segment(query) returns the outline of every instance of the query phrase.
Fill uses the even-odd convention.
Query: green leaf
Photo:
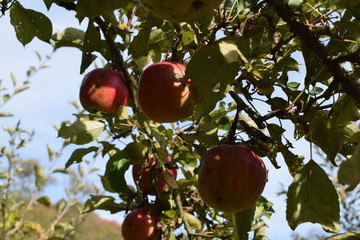
[[[356,121],[360,119],[360,113],[356,103],[353,98],[346,94],[344,94],[337,100],[331,109],[330,114],[331,117],[334,122],[339,124],[344,123],[346,123],[350,121]]]
[[[304,58],[306,69],[305,84],[307,85],[311,83],[319,82],[324,81],[328,79],[332,76],[326,69],[325,66],[320,58],[311,48],[307,46],[305,42],[301,42],[301,50]]]
[[[66,169],[70,166],[75,162],[78,163],[82,162],[84,156],[91,152],[95,152],[99,149],[96,147],[90,147],[88,148],[79,148],[75,150],[74,151],[71,155],[69,159],[66,163],[65,165],[65,169]]]
[[[94,62],[97,57],[95,54],[93,54],[83,51],[82,53],[82,57],[80,69],[80,74],[84,73],[86,69],[90,66],[92,62]]]
[[[39,12],[29,9],[25,9],[18,1],[14,1],[11,7],[10,12],[10,17],[11,23],[15,29],[16,35],[19,41],[24,45],[28,44],[35,37],[39,38],[40,40],[48,42],[50,40],[52,33],[52,24],[50,20],[43,14]]]
[[[80,49],[81,51],[84,42],[85,36],[85,32],[79,29],[74,28],[70,27],[71,28],[66,28],[65,30],[55,33],[52,37],[52,38],[55,42],[55,49],[57,49],[61,47],[75,47]]]
[[[98,209],[107,210],[113,213],[120,212],[118,211],[124,210],[124,206],[115,202],[115,198],[110,196],[98,195],[97,196],[93,196],[85,202],[83,212],[86,213],[91,212]]]
[[[51,201],[49,197],[47,196],[40,196],[42,197],[38,197],[36,200],[37,202],[43,204],[44,206],[49,207],[51,206]]]
[[[273,213],[275,212],[273,208],[272,209],[273,203],[269,202],[267,199],[262,196],[260,196],[256,203],[256,207],[254,216],[254,220],[255,220],[263,216],[270,218],[272,214]]]
[[[287,85],[288,88],[293,91],[297,91],[300,85],[300,83],[296,82],[288,82]]]
[[[360,145],[357,145],[354,152],[350,158],[345,161],[342,162],[339,169],[338,174],[338,179],[341,184],[345,185],[349,185],[347,190],[350,191],[354,189],[360,182]]]
[[[154,37],[150,38],[151,30],[154,26],[159,26],[162,21],[159,19],[150,14],[147,17],[146,21],[142,23],[139,27],[140,31],[139,32],[134,38],[128,50],[129,50],[129,54],[130,54],[135,58],[141,57],[144,56],[148,56],[149,52],[148,45],[154,44]],[[143,43],[147,42],[147,44]]]
[[[350,232],[339,234],[338,234],[328,237],[323,238],[322,240],[359,240],[360,238],[360,232],[358,231],[352,231],[354,232]]]
[[[122,158],[116,161],[111,160],[114,159],[118,158],[118,154],[115,154],[110,161],[112,161],[112,169],[110,170],[107,169],[107,171],[106,175],[111,188],[115,191],[119,193],[121,193],[126,190],[127,186],[126,180],[125,177],[125,172],[129,169],[130,163],[129,165],[129,160],[125,158]]]
[[[202,229],[202,224],[200,220],[194,216],[187,212],[184,212],[184,218],[186,219],[189,224],[191,228],[192,229],[197,231],[201,231]]]
[[[81,21],[86,17],[92,18],[98,16],[110,13],[117,9],[118,9],[123,5],[122,1],[102,0],[78,0],[77,7],[76,6],[78,20],[79,19]]]
[[[4,94],[2,97],[3,103],[7,102],[10,98],[10,95],[8,94]]]
[[[105,124],[101,122],[97,121],[77,121],[72,124],[73,125],[67,126],[64,122],[58,132],[58,137],[60,137],[68,140],[72,143],[80,145],[88,143],[96,139],[105,129]]]
[[[213,110],[217,102],[222,99],[229,90],[232,83],[238,71],[240,64],[240,56],[236,44],[227,40],[222,40],[217,43],[200,49],[191,59],[187,66],[186,73],[186,78],[191,78],[196,88],[197,93],[201,96],[201,101],[196,104],[194,114],[195,119],[198,119]]]
[[[288,0],[286,1],[290,7],[295,7],[293,8],[301,6],[303,4],[303,0]]]
[[[293,181],[288,190],[287,197],[287,206],[286,215],[288,223],[292,230],[302,223],[307,222],[317,223],[321,224],[325,231],[332,232],[337,232],[340,230],[339,221],[339,204],[337,192],[333,184],[323,169],[314,161],[310,160],[307,164],[303,166],[295,176]]]
[[[336,155],[338,154],[341,149],[344,142],[344,136],[341,128],[339,128],[339,125],[330,121],[327,115],[327,112],[323,112],[319,111],[313,116],[311,122],[310,120],[310,125],[311,135],[308,135],[307,138],[308,140],[313,142],[319,147],[327,154],[327,158],[332,164],[336,166],[335,159]]]

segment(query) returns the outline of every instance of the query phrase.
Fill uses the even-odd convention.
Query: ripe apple
[[[144,193],[151,195],[156,195],[156,191],[155,186],[159,193],[163,193],[169,187],[163,176],[162,170],[158,168],[154,168],[156,163],[156,159],[153,155],[150,160],[150,163],[145,161],[143,165],[135,164],[132,169],[132,173],[134,181],[138,183],[139,189]],[[177,168],[171,167],[167,164],[165,164],[166,170],[175,180],[177,176]],[[155,174],[157,186],[153,185],[153,174]],[[171,160],[170,156],[165,160],[169,163]]]
[[[140,3],[150,12],[156,16],[162,19],[166,19],[172,22],[177,23],[189,21],[192,21],[201,17],[207,14],[212,10],[219,6],[223,0],[180,0],[176,1],[172,0],[140,0]]]
[[[144,114],[150,119],[157,122],[174,122],[192,115],[191,101],[196,99],[194,87],[191,84],[191,79],[184,78],[186,67],[180,63],[168,62],[159,62],[151,65],[146,68],[145,69],[140,77],[137,92],[137,96],[140,107]]]
[[[122,235],[124,240],[153,240],[155,232],[156,225],[158,221],[158,217],[150,212],[145,208],[139,208],[131,211],[125,218],[122,224]],[[160,238],[155,238],[158,239]]]
[[[204,202],[218,211],[227,212],[239,212],[250,207],[255,204],[258,198],[261,194],[267,181],[267,170],[261,158],[247,148],[239,145],[233,145],[221,144],[210,149],[203,155],[198,174],[198,187],[199,193]]]
[[[130,98],[130,94],[128,89],[124,82],[124,78],[122,74],[114,70],[107,69],[103,68],[97,68],[86,74],[84,78],[80,87],[80,101],[84,109],[92,113],[98,111],[102,111],[106,112],[110,114],[114,114],[118,109],[122,105],[126,106]]]

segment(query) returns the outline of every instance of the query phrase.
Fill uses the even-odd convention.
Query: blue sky
[[[45,164],[47,160],[46,143],[57,149],[63,140],[57,139],[57,133],[53,126],[59,124],[65,120],[73,120],[72,114],[76,113],[75,109],[69,102],[78,101],[79,87],[83,77],[79,73],[81,58],[81,52],[73,48],[63,48],[56,51],[49,62],[50,68],[42,70],[31,79],[31,88],[25,92],[20,94],[7,104],[0,111],[13,113],[16,117],[10,118],[0,118],[0,126],[13,125],[20,119],[23,128],[30,130],[35,129],[34,141],[22,153],[24,158],[37,158]],[[14,73],[21,82],[25,77],[25,73],[29,66],[38,65],[38,61],[35,51],[39,51],[43,56],[52,54],[52,48],[47,44],[35,39],[29,44],[24,47],[16,38],[14,30],[10,24],[7,11],[7,16],[0,18],[0,27],[1,31],[0,38],[0,78],[5,86],[11,86],[10,73]],[[288,226],[285,216],[285,196],[277,196],[282,184],[286,189],[292,180],[283,161],[279,158],[278,162],[283,167],[279,170],[275,170],[271,164],[266,160],[266,164],[269,170],[269,180],[263,194],[266,198],[274,203],[275,213],[270,220],[265,220],[269,226],[267,233],[270,239],[290,239],[292,232]],[[25,7],[43,12],[51,18],[53,25],[53,32],[61,31],[67,27],[74,27],[85,28],[86,25],[80,26],[73,13],[66,11],[55,6],[48,12],[43,4],[33,0],[21,2]],[[302,224],[295,231],[304,234],[310,231],[322,231],[320,225],[308,224]],[[295,152],[304,156],[309,160],[309,146],[300,141],[295,144]],[[101,210],[100,215],[110,219],[122,220],[123,214],[111,215]],[[63,154],[59,167],[63,167],[75,145]],[[49,189],[49,193],[55,200],[63,196],[61,191],[57,189]],[[100,170],[100,174],[106,162],[98,161],[96,165]],[[92,180],[98,180],[95,173]],[[295,78],[304,77],[299,73]],[[3,132],[0,131],[0,140],[2,137]],[[131,180],[129,173],[127,178]]]

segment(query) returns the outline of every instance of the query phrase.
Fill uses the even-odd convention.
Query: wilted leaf
[[[194,216],[189,213],[185,212],[184,213],[184,217],[187,221],[189,224],[191,228],[191,229],[199,231],[203,230],[202,229],[202,224],[200,220]]]
[[[8,113],[0,112],[0,117],[12,117],[13,115],[14,114]]]
[[[168,185],[171,188],[175,189],[179,188],[179,186],[174,178],[174,176],[172,176],[168,171],[164,171],[163,170],[162,175],[165,181]]]
[[[46,181],[46,177],[44,172],[42,168],[37,164],[34,165],[35,175],[35,180],[36,186],[37,188],[41,188],[45,183]]]
[[[349,185],[347,190],[350,191],[354,189],[360,182],[360,145],[358,145],[355,149],[355,150],[351,157],[345,161],[341,163],[338,173],[338,179],[341,184],[345,185]]]
[[[47,149],[49,160],[50,161],[52,161],[54,159],[55,153],[54,149],[49,145],[47,145]]]
[[[293,182],[289,187],[287,195],[287,207],[286,214],[288,223],[292,230],[302,223],[307,222],[317,223],[321,224],[325,231],[332,232],[337,232],[340,230],[339,221],[339,204],[337,192],[333,184],[325,172],[317,163],[312,160],[310,160],[307,164],[302,167],[295,176]],[[324,200],[326,200],[326,204],[324,204]]]
[[[50,40],[52,33],[52,24],[50,20],[43,14],[39,12],[29,9],[25,9],[18,1],[14,1],[11,6],[10,13],[11,24],[14,26],[17,38],[24,45],[28,44],[35,36],[42,40],[47,42]]]
[[[66,139],[75,144],[79,144],[80,145],[88,143],[94,140],[103,132],[105,128],[105,124],[101,122],[97,121],[77,121],[72,124],[73,125],[67,126],[64,122],[58,132],[58,137],[60,137]]]

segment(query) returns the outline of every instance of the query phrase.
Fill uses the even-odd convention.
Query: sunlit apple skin
[[[253,152],[247,148],[239,145],[229,145],[223,144],[210,149],[203,155],[198,174],[198,187],[199,193],[204,202],[213,208],[219,211],[232,213],[241,211],[254,205],[261,194],[267,181],[267,171],[262,159]]]
[[[140,3],[150,12],[156,16],[161,19],[165,19],[175,23],[186,22],[190,22],[203,16],[207,14],[212,10],[216,8],[220,5],[223,0],[176,0],[178,1],[170,0],[140,0]]]
[[[151,158],[151,163],[147,163],[143,165],[137,164],[134,165],[132,169],[133,180],[138,183],[139,188],[142,192],[147,194],[150,195],[156,195],[156,190],[154,185],[153,184],[153,180],[152,171],[155,171],[157,184],[156,186],[159,193],[160,194],[164,192],[169,187],[165,180],[164,181],[162,170],[160,169],[152,169],[149,165],[153,166],[156,164],[155,157]],[[165,166],[166,167],[166,171],[176,180],[177,176],[177,168],[175,167],[169,167],[167,163]],[[168,157],[167,162],[168,162],[172,161],[170,157]]]
[[[186,67],[180,63],[168,62],[159,62],[151,65],[146,68],[145,69],[140,77],[137,92],[137,96],[140,107],[143,113],[150,119],[154,121],[163,123],[166,122],[175,122],[190,116],[192,115],[193,111],[190,105],[191,99],[195,98],[194,90],[190,79],[184,78]]]
[[[131,211],[125,218],[122,224],[122,235],[124,240],[153,240],[158,219],[155,215],[150,213],[146,208],[139,208]],[[158,239],[160,238],[155,238]]]
[[[126,106],[128,103],[130,98],[130,94],[128,89],[124,82],[124,78],[122,74],[114,70],[107,69],[103,68],[97,68],[86,74],[84,78],[80,87],[80,102],[84,109],[91,113],[102,111],[106,112],[110,114],[114,114],[118,109],[121,105]]]

